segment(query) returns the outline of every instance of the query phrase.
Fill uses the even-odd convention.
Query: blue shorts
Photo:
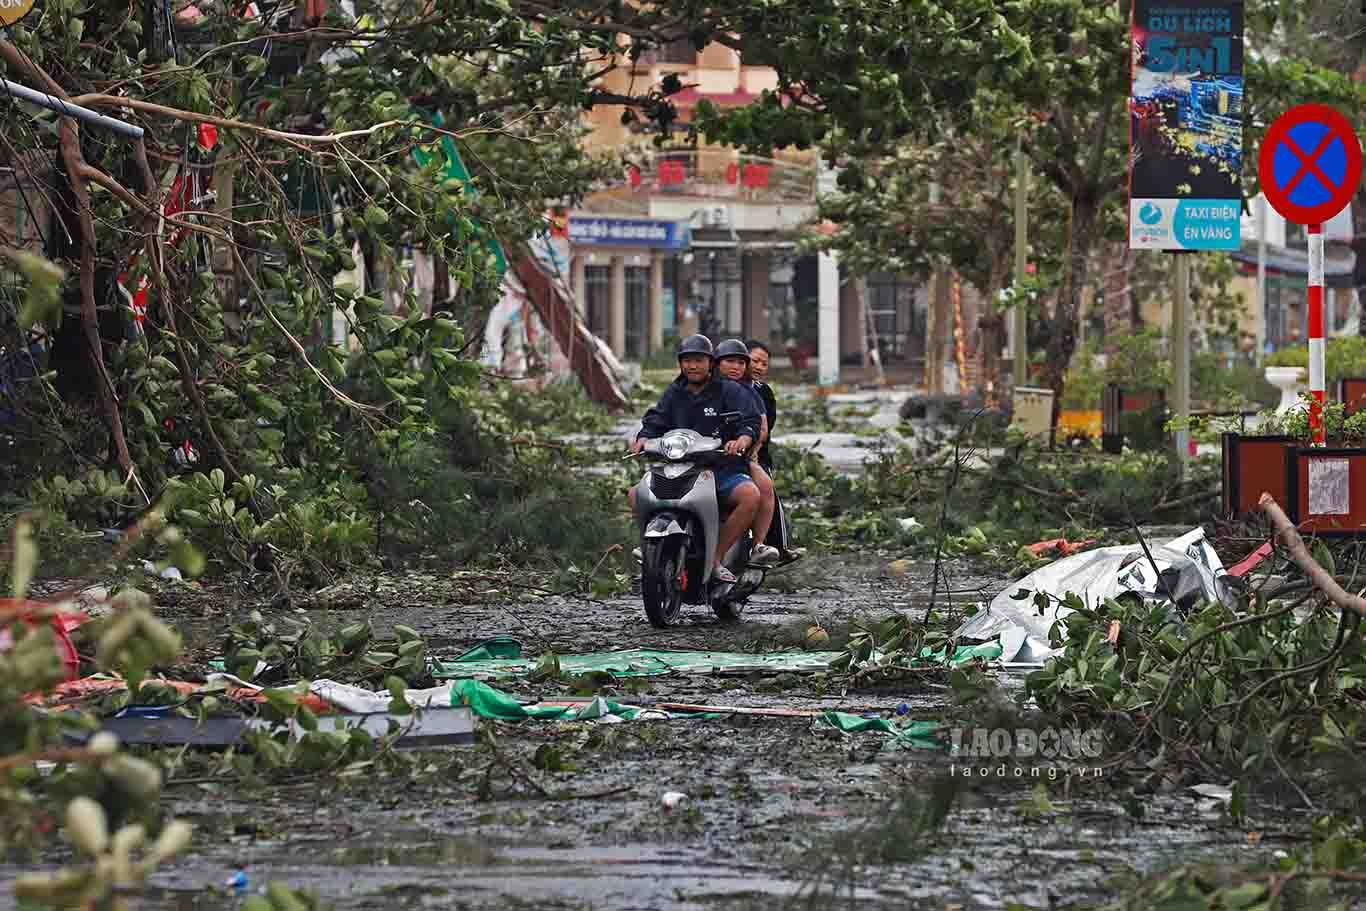
[[[753,480],[746,471],[738,469],[724,469],[715,471],[715,478],[718,502],[724,505],[728,502],[732,494],[745,484],[754,484]]]

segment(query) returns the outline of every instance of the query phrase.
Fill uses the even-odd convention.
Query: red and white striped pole
[[[1326,376],[1324,326],[1324,245],[1321,224],[1311,224],[1307,226],[1308,254],[1308,319],[1309,386],[1312,398],[1310,422],[1314,445],[1324,445],[1326,441],[1326,430],[1323,419],[1323,406],[1325,399]]]

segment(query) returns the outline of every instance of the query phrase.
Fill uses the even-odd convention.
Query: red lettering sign
[[[744,166],[744,186],[752,188],[765,188],[769,186],[770,166],[766,164],[759,164],[751,163]]]

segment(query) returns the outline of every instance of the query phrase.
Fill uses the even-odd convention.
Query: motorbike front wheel
[[[642,593],[646,615],[653,626],[663,628],[669,626],[677,621],[681,612],[685,586],[684,570],[685,564],[685,539],[676,537],[649,539],[642,551]]]

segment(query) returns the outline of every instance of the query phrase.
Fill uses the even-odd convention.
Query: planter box
[[[1289,519],[1295,523],[1302,534],[1342,538],[1366,536],[1366,448],[1296,448],[1289,450],[1286,474],[1287,498],[1284,504]]]
[[[1291,453],[1303,444],[1299,438],[1291,436],[1246,436],[1228,431],[1222,435],[1222,504],[1225,517],[1231,519],[1241,518],[1257,511],[1261,493],[1268,493],[1282,505],[1288,508],[1289,472],[1291,465]]]
[[[1338,380],[1337,393],[1337,399],[1345,405],[1346,414],[1350,416],[1366,405],[1366,378],[1360,377],[1345,377]]]
[[[1127,436],[1134,436],[1152,444],[1165,436],[1162,429],[1166,422],[1165,390],[1150,390],[1131,392],[1125,390],[1117,384],[1111,383],[1104,388],[1102,407],[1102,451],[1111,454],[1121,454]]]

